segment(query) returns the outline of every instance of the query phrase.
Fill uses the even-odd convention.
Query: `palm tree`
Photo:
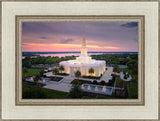
[[[24,77],[26,77],[26,75],[28,72],[26,68],[23,69]]]
[[[62,64],[59,68],[59,69],[61,72],[61,74],[63,70],[64,72],[64,66]]]
[[[35,75],[34,79],[34,83],[35,81],[38,86],[38,80],[42,79],[41,78],[39,74],[38,74],[36,75]]]
[[[57,73],[60,71],[56,68],[55,67],[52,71],[52,72],[55,76],[55,80],[56,79]]]
[[[80,75],[81,77],[81,73],[78,69],[75,73],[75,75],[78,79],[79,80]]]
[[[89,69],[89,74],[91,74],[91,78],[93,73],[94,73],[94,69],[92,68]]]

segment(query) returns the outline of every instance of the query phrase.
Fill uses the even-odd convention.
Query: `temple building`
[[[81,49],[81,55],[78,57],[76,57],[76,60],[72,60],[64,61],[60,62],[59,65],[63,65],[64,67],[64,73],[70,74],[70,76],[75,76],[75,72],[78,70],[80,71],[82,76],[87,76],[91,75],[89,74],[89,69],[92,68],[94,69],[94,73],[92,75],[98,77],[102,74],[104,73],[106,67],[106,63],[105,61],[92,59],[89,55],[88,57],[87,50],[85,36],[85,32],[83,32],[83,37]]]

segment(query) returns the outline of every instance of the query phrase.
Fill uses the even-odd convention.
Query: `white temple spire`
[[[83,31],[83,37],[81,50],[81,56],[87,56],[87,51],[86,44],[85,35],[85,31]]]
[[[85,31],[83,31],[83,36],[82,47],[86,47],[86,43],[85,36]]]

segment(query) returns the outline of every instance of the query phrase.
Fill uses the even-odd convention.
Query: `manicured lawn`
[[[67,99],[68,97],[68,93],[54,90],[44,88],[32,86],[29,86],[24,83],[23,84],[23,90],[22,88],[23,92],[22,95],[23,95],[23,99]]]
[[[138,98],[138,83],[136,82],[130,82],[128,85],[129,92],[130,96],[129,98],[133,99]]]
[[[38,74],[40,74],[40,71],[44,70],[42,69],[29,68],[28,70],[27,68],[27,72],[26,77],[28,77]],[[22,73],[22,77],[24,78],[24,73]]]

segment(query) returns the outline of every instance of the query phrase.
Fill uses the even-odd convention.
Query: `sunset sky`
[[[80,51],[80,49],[83,37],[83,29],[85,32],[86,42],[88,51],[105,52],[138,52],[138,23],[136,22],[23,22],[22,27],[22,51],[25,52],[65,52]]]

